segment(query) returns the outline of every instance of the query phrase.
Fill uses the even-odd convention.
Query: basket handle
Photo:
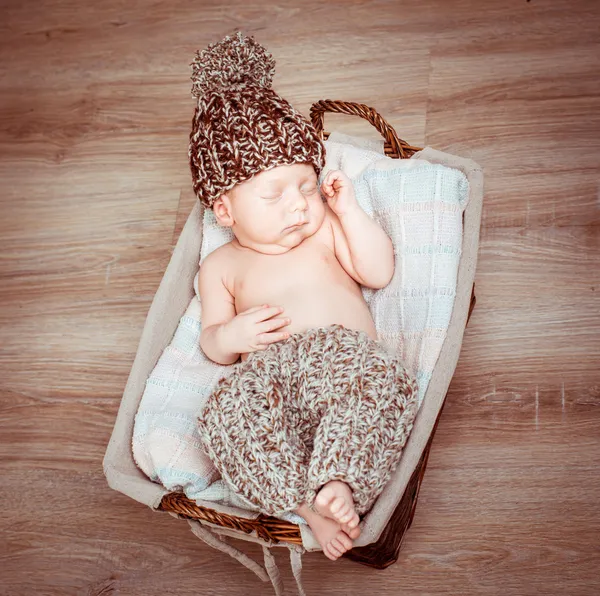
[[[344,113],[350,115],[357,115],[365,119],[373,125],[382,135],[386,143],[386,154],[391,154],[392,157],[401,158],[408,158],[416,152],[421,150],[421,148],[411,146],[405,141],[399,138],[391,125],[374,109],[364,104],[334,100],[321,100],[314,103],[310,109],[310,115],[311,121],[320,138],[325,139],[324,135],[329,135],[323,131],[324,121],[324,113],[328,111],[331,112]]]

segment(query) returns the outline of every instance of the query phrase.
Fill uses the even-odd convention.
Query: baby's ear
[[[225,227],[231,227],[233,224],[231,205],[231,200],[229,196],[224,194],[213,202],[213,211],[218,224]]]

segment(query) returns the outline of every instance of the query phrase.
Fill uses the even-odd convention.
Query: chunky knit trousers
[[[362,331],[354,330],[336,324],[326,327],[313,328],[271,345],[265,350],[251,353],[246,361],[237,363],[230,374],[219,381],[207,401],[198,420],[200,438],[205,451],[223,478],[237,494],[256,506],[266,515],[280,516],[304,503],[311,507],[320,488],[330,480],[341,480],[351,487],[357,513],[361,515],[369,511],[397,466],[416,414],[417,385],[415,380],[404,368],[402,362]]]

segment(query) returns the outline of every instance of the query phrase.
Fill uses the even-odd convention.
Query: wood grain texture
[[[591,1],[420,0],[283,4],[231,2],[77,2],[66,0],[2,2],[0,25],[0,307],[0,502],[0,595],[62,595],[271,594],[271,588],[234,560],[196,540],[185,523],[155,512],[108,488],[100,466],[149,306],[194,200],[187,160],[187,142],[193,110],[189,65],[195,52],[239,28],[257,38],[278,60],[274,88],[305,115],[317,99],[356,101],[373,107],[410,143],[430,146],[475,159],[484,167],[486,190],[476,282],[477,302],[434,442],[413,525],[405,539],[398,563],[382,571],[312,553],[304,556],[303,580],[309,594],[594,595],[600,592],[600,416],[600,187],[599,4]],[[378,132],[359,118],[327,114],[324,128],[377,139]],[[289,595],[295,591],[285,549],[274,549]],[[263,555],[258,545],[229,540],[259,562]]]

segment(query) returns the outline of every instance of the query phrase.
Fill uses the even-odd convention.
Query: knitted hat
[[[214,201],[230,189],[260,172],[276,166],[307,162],[313,165],[318,177],[325,164],[325,147],[311,123],[271,88],[275,65],[273,57],[251,37],[246,37],[239,31],[233,36],[227,36],[220,42],[209,45],[203,52],[197,51],[192,66],[192,95],[198,98],[192,124],[188,154],[192,174],[194,191],[205,207],[212,208]]]

